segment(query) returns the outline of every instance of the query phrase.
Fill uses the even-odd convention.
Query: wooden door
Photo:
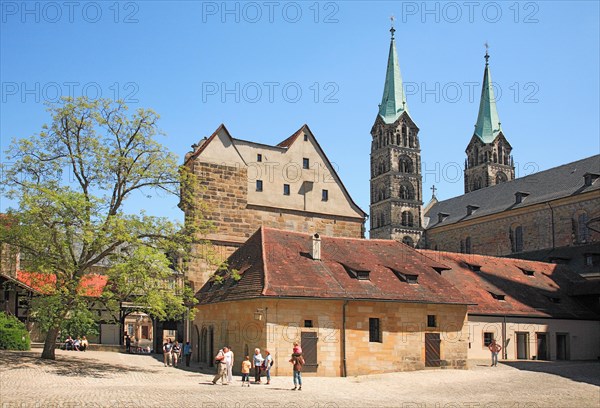
[[[518,359],[529,359],[529,333],[525,332],[517,332],[516,335],[517,358]]]
[[[317,372],[318,367],[317,350],[318,337],[316,332],[301,332],[301,345],[304,359],[305,363],[303,370],[305,372]]]
[[[537,359],[540,360],[548,360],[548,351],[547,334],[545,333],[536,333],[537,341]]]
[[[441,342],[439,333],[425,333],[425,367],[440,367],[440,344]]]

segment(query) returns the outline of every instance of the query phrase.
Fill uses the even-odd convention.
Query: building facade
[[[228,259],[229,271],[218,271],[220,279],[207,282],[199,292],[192,339],[195,360],[210,366],[218,350],[228,344],[237,356],[252,355],[254,348],[269,350],[275,361],[272,372],[276,375],[291,375],[293,366],[288,362],[295,340],[301,343],[306,363],[302,375],[343,376],[422,369],[426,367],[466,368],[467,348],[466,318],[467,302],[460,292],[437,272],[445,266],[394,240],[368,240],[319,236],[262,227]]]
[[[224,260],[239,247],[261,226],[267,226],[296,231],[334,236],[360,238],[364,237],[364,223],[367,215],[353,201],[310,129],[305,125],[278,145],[272,146],[233,138],[222,124],[210,137],[193,146],[193,151],[186,155],[184,165],[197,179],[193,198],[189,203],[181,205],[187,225],[209,222],[215,227],[213,231],[197,238],[209,240],[215,259],[210,266],[206,260],[209,245],[196,244],[192,249],[192,259],[187,267],[188,278],[197,290],[206,282],[215,270],[214,264]]]
[[[402,82],[394,35],[395,28],[391,27],[391,40],[383,95],[378,114],[371,131],[372,140],[371,149],[370,209],[371,217],[370,238],[391,239],[401,241],[413,247],[420,241],[422,233],[422,184],[420,146],[418,137],[419,129],[409,114]]]

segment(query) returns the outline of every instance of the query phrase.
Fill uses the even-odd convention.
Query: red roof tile
[[[57,279],[55,274],[23,271],[17,271],[17,280],[37,291],[42,294],[50,294],[55,292]],[[79,285],[79,295],[91,297],[100,297],[108,281],[108,277],[104,275],[94,274],[90,274],[83,277],[82,278]]]
[[[451,269],[443,272],[442,276],[461,290],[465,296],[475,304],[468,307],[469,314],[527,316],[584,319],[596,319],[596,315],[570,296],[573,285],[584,280],[581,276],[562,265],[508,258],[427,250],[419,250],[419,252],[451,267]],[[492,294],[504,295],[504,300],[495,299]]]
[[[222,284],[207,282],[196,295],[202,303],[208,303],[264,296],[269,297],[304,297],[328,299],[362,299],[428,303],[469,304],[469,303],[455,287],[436,272],[435,268],[443,269],[447,267],[403,244],[392,240],[373,240],[325,237],[321,237],[321,261],[313,260],[310,254],[312,247],[312,235],[262,227],[240,248],[229,259],[229,268],[241,271],[241,279],[237,282],[232,278],[226,278]],[[369,270],[369,280],[361,280],[351,277],[344,265],[353,269]],[[413,284],[402,281],[393,270],[403,274],[418,275],[418,284]]]

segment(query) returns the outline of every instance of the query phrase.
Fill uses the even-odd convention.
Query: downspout
[[[508,342],[506,336],[506,315],[503,316],[502,329],[502,336],[504,345],[502,349],[503,353],[502,355],[503,360],[507,360],[507,351],[506,346],[507,348]]]
[[[551,202],[547,202],[548,207],[550,208],[551,214],[551,221],[552,239],[552,249],[555,249],[555,230],[554,213],[553,208],[550,203]]]
[[[346,308],[349,300],[345,300],[343,304],[342,315],[342,327],[341,336],[342,358],[342,377],[347,377],[346,354],[346,334],[345,336],[346,328]]]

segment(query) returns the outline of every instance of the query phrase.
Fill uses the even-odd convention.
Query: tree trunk
[[[44,359],[48,359],[55,360],[55,351],[56,339],[59,332],[59,326],[53,327],[49,329],[47,333],[45,338],[44,347],[41,358]]]

